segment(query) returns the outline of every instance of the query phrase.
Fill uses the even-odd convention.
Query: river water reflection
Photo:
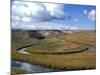
[[[16,61],[12,60],[11,64],[12,68],[17,68],[18,67],[23,69],[24,70],[31,72],[50,72],[61,71],[59,69],[55,69],[44,67],[37,65],[31,64],[29,63]]]

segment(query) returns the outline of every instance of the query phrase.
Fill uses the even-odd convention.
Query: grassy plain
[[[45,39],[39,40],[38,40],[34,38],[29,38],[29,37],[27,38],[26,34],[28,34],[28,31],[20,31],[20,32],[22,35],[19,36],[26,36],[26,38],[20,37],[16,37],[14,36],[12,40],[12,60],[16,60],[28,62],[30,63],[39,65],[47,67],[56,68],[68,71],[69,70],[78,70],[95,69],[96,67],[96,55],[95,44],[96,42],[95,31],[77,31],[79,32],[73,31],[73,33],[69,33],[64,35],[63,36],[59,34],[57,35],[52,35],[52,34],[47,36]],[[28,52],[32,54],[26,54],[28,55],[18,53],[16,50],[17,49],[26,45],[30,45],[28,44],[32,44],[34,45],[28,48],[27,49]],[[82,51],[82,50],[87,47],[94,47],[92,51]],[[16,34],[16,32],[13,32],[13,34]],[[76,51],[78,52],[75,52]]]

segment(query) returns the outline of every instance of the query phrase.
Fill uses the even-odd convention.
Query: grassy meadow
[[[96,42],[96,34],[94,30],[88,31],[90,30],[82,31],[72,31],[72,33],[66,33],[63,35],[56,33],[52,33],[44,37],[46,38],[42,39],[37,39],[33,37],[30,36],[30,35],[32,31],[24,30],[20,30],[12,32],[12,53],[11,51],[12,60],[16,60],[21,61],[28,62],[32,64],[35,64],[40,65],[46,67],[55,68],[60,69],[65,71],[76,70],[80,70],[95,69],[96,67],[96,50],[95,46]],[[17,52],[17,49],[24,46],[31,45],[32,43],[32,46],[28,47],[27,50],[30,54],[22,54]],[[87,47],[93,47],[93,50],[91,51],[87,51],[83,50]],[[16,71],[14,71],[15,73],[19,73]],[[13,72],[13,69],[12,71]]]

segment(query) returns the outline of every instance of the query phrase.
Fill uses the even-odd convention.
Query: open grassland
[[[88,52],[84,52],[82,53],[72,54],[68,54],[54,55],[50,54],[52,55],[44,54],[38,54],[24,55],[16,53],[11,54],[13,55],[12,59],[17,60],[29,62],[33,64],[36,64],[48,67],[56,68],[68,70],[76,70],[81,69],[79,70],[86,69],[95,69],[95,63],[96,65],[95,60],[96,62],[95,57],[95,52],[87,53]]]
[[[41,65],[47,67],[56,68],[64,70],[78,70],[95,69],[96,67],[96,58],[95,41],[96,43],[95,31],[82,31],[78,32],[75,32],[68,34],[61,36],[63,35],[50,35],[45,38],[46,39],[39,40],[32,38],[26,38],[14,37],[12,41],[12,60],[16,60],[28,62],[34,64]],[[32,44],[32,46],[27,48],[27,51],[32,54],[26,54],[28,55],[18,53],[16,50],[21,47],[28,45],[29,45]],[[84,51],[83,51],[85,47],[92,47],[95,49],[91,51],[90,52]],[[27,33],[27,31],[24,31],[24,33]],[[21,36],[25,36],[23,35],[25,34],[21,35]]]

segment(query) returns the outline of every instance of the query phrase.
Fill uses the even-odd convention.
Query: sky
[[[54,30],[52,29],[68,30],[94,30],[96,25],[95,24],[96,20],[95,15],[96,17],[96,8],[95,6],[85,5],[66,4],[47,3],[30,2],[19,1],[13,0],[11,4],[12,5],[11,10],[11,17],[12,21],[11,24],[12,22],[11,28],[13,29],[17,29],[32,30],[36,30],[40,29],[42,30],[49,29]]]

